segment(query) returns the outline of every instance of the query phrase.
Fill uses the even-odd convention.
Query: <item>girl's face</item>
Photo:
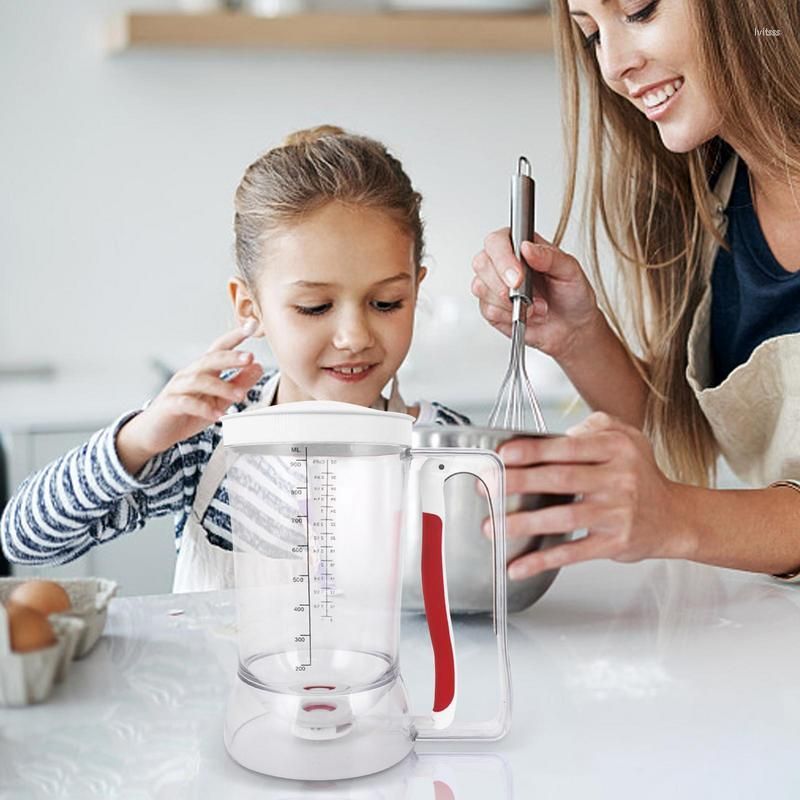
[[[586,45],[594,50],[603,79],[612,90],[625,98],[657,125],[663,144],[672,152],[687,152],[718,135],[720,118],[705,87],[694,42],[688,0],[568,0],[569,11],[586,38]]]
[[[309,400],[336,400],[370,407],[401,365],[410,347],[418,285],[424,276],[424,267],[416,273],[412,239],[383,211],[331,202],[291,227],[270,235],[250,312],[260,321],[260,332],[265,335],[282,371],[278,402]],[[237,302],[233,281],[231,289],[240,317],[247,316],[246,297],[239,286],[241,302]]]

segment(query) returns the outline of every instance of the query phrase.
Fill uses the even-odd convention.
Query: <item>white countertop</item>
[[[514,719],[510,736],[495,744],[419,745],[416,754],[389,771],[364,779],[319,785],[275,780],[243,770],[227,756],[222,741],[222,715],[235,670],[234,607],[231,593],[123,598],[113,601],[105,636],[85,660],[78,662],[47,703],[28,708],[0,710],[0,797],[30,800],[41,797],[164,798],[459,798],[693,798],[794,797],[800,737],[800,587],[781,585],[767,578],[681,563],[653,562],[630,566],[599,562],[565,570],[537,606],[511,618],[510,640],[514,690]],[[492,708],[495,663],[485,619],[461,620],[454,626],[461,679],[459,716],[474,718]],[[420,617],[404,618],[401,666],[417,712],[429,699],[427,642]]]

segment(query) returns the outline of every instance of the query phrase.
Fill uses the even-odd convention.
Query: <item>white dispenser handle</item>
[[[493,451],[468,448],[412,449],[413,467],[419,470],[420,505],[422,517],[422,586],[425,611],[434,655],[434,700],[431,716],[413,718],[417,739],[458,740],[494,740],[504,737],[510,726],[511,704],[511,689],[506,630],[507,599],[506,592],[505,519],[505,471],[501,460]],[[444,543],[447,533],[444,486],[448,477],[465,473],[473,476],[483,484],[489,501],[492,532],[494,591],[493,623],[498,657],[498,676],[500,688],[500,703],[496,717],[486,721],[453,726],[457,697],[457,677],[454,641],[448,600]]]

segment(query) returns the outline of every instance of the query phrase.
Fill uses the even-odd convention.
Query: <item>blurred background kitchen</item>
[[[315,36],[332,34],[328,22],[321,30],[312,17],[282,17],[299,43],[271,42],[269,30],[257,42],[236,34],[222,47],[214,39],[221,20],[190,29],[188,17],[167,17],[139,39],[131,35],[137,12],[214,13],[220,4],[198,0],[83,0],[77,4],[49,0],[0,0],[0,66],[3,118],[0,134],[2,285],[0,293],[0,429],[2,448],[0,490],[7,495],[24,477],[156,393],[172,372],[190,362],[233,323],[225,283],[233,270],[232,197],[246,164],[295,129],[329,122],[382,140],[400,157],[424,199],[429,275],[423,287],[418,317],[419,338],[400,377],[405,398],[436,398],[484,423],[508,361],[508,341],[482,321],[470,290],[471,260],[488,232],[508,223],[509,177],[521,153],[531,159],[537,183],[538,230],[550,237],[557,222],[562,183],[562,146],[557,73],[545,9],[538,0],[493,2],[439,0],[440,13],[452,14],[443,36],[425,0],[386,2],[263,0],[246,4],[238,13],[359,13],[385,16],[341,17],[341,38],[369,37],[370,21],[418,22],[401,42],[367,44],[320,45]],[[124,595],[169,591],[174,559],[173,523],[170,517],[151,522],[143,531],[120,538],[49,574],[106,576],[119,581]],[[552,431],[584,413],[565,377],[550,360],[531,352],[527,367]],[[490,7],[514,39],[486,46],[492,23],[468,15]],[[563,246],[579,253],[575,229]]]

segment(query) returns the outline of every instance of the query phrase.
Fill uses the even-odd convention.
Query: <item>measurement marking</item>
[[[310,574],[310,551],[309,508],[308,455],[308,448],[305,446],[305,490],[306,512],[305,516],[306,524],[306,540],[307,572],[304,577],[308,578]],[[308,609],[308,662],[303,666],[311,666],[312,662],[311,635],[311,583],[310,579],[305,581],[307,588],[307,602],[305,605]]]
[[[331,584],[328,579],[332,577],[329,571],[329,563],[328,554],[324,550],[330,549],[329,540],[330,533],[329,528],[329,524],[332,520],[329,514],[333,508],[332,495],[328,478],[332,473],[330,469],[330,461],[327,459],[324,473],[325,477],[324,496],[324,516],[323,521],[324,525],[321,566],[323,570],[324,588],[324,594],[323,607],[325,612],[324,616],[330,619],[330,593],[332,590]]]

